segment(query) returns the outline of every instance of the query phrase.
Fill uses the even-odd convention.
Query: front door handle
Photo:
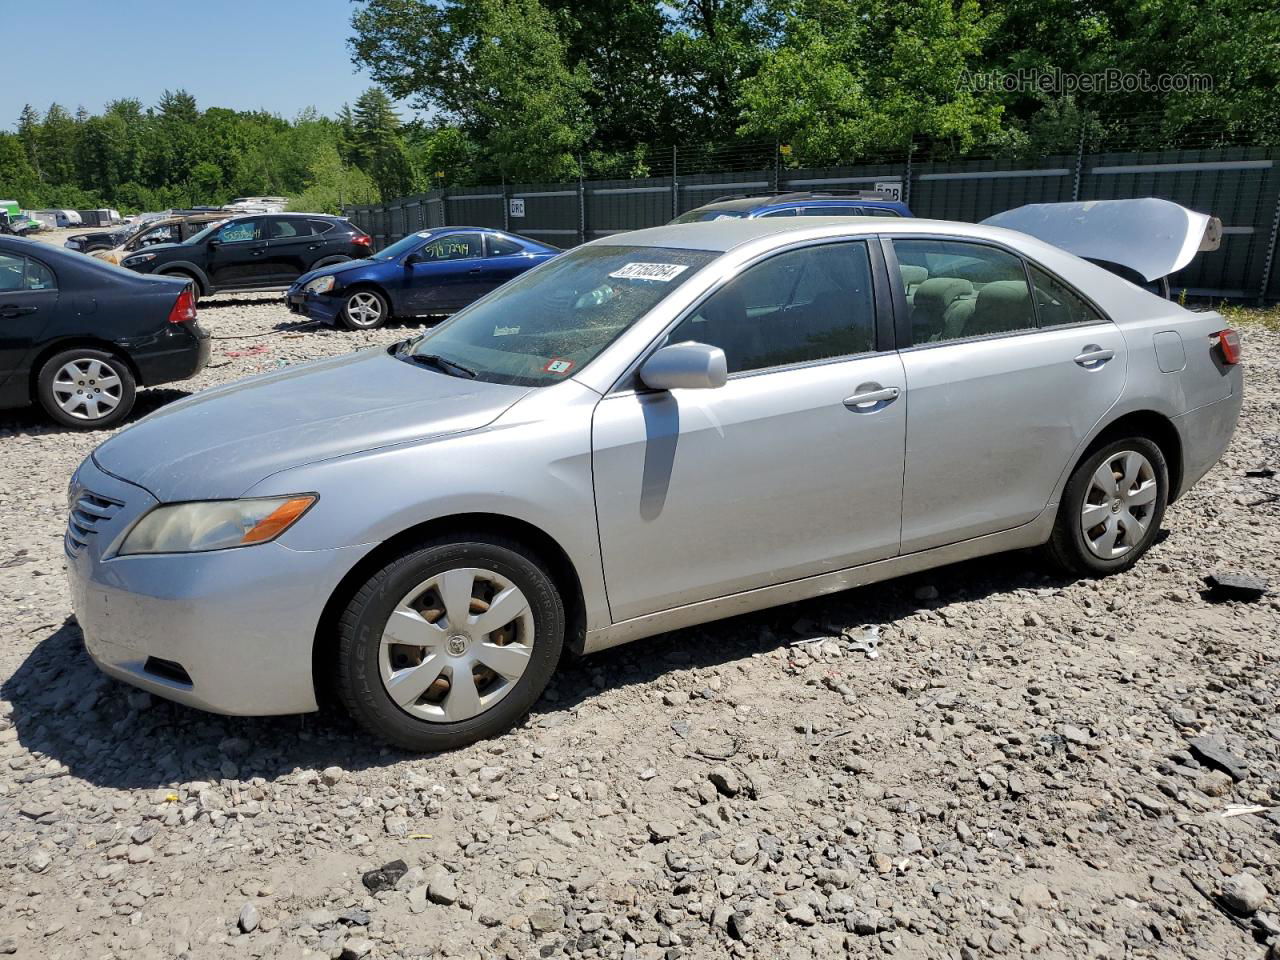
[[[880,387],[877,383],[859,385],[858,392],[844,399],[843,405],[858,412],[873,412],[896,400],[900,394],[900,389],[896,387]]]
[[[9,305],[0,306],[0,317],[7,319],[12,319],[22,315],[36,312],[38,308],[34,306],[21,306],[9,304]]]
[[[1095,344],[1089,344],[1084,347],[1081,353],[1073,358],[1076,364],[1089,369],[1096,369],[1115,357],[1115,351],[1111,349],[1105,349]]]
[[[477,267],[469,270],[468,273],[470,275],[478,275],[482,272],[482,268]]]

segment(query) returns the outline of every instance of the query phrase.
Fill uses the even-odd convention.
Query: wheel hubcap
[[[73,360],[62,366],[55,375],[52,385],[54,400],[63,411],[74,418],[89,421],[101,420],[118,407],[122,399],[123,385],[119,374],[110,364],[95,358],[82,358]]]
[[[382,317],[382,305],[379,299],[375,294],[367,292],[359,292],[352,295],[349,299],[347,309],[348,316],[357,326],[370,326],[376,324]]]
[[[1150,528],[1158,489],[1154,468],[1145,456],[1135,451],[1122,451],[1110,457],[1099,466],[1092,476],[1082,509],[1080,521],[1084,539],[1092,553],[1102,559],[1113,560],[1126,555],[1140,543]]]
[[[499,573],[478,568],[460,568],[442,572],[417,585],[402,598],[390,616],[381,637],[379,656],[381,680],[389,696],[404,710],[417,718],[433,722],[458,722],[481,714],[508,695],[528,667],[534,641],[534,623],[531,607],[522,591]]]

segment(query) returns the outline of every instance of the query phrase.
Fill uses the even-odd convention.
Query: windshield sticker
[[[543,369],[544,372],[563,376],[569,372],[574,366],[574,361],[561,358],[553,358]]]
[[[611,278],[626,279],[635,279],[660,282],[669,282],[684,271],[688,269],[688,265],[644,262],[632,262],[609,274]]]
[[[520,331],[520,326],[501,326],[494,328],[493,336],[498,337],[514,335],[518,334]]]

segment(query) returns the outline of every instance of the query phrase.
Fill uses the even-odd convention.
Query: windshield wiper
[[[434,367],[450,375],[474,379],[479,375],[468,367],[434,354],[421,354],[405,352],[401,355],[404,359],[420,364]]]

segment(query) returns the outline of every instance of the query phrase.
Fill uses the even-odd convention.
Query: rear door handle
[[[900,389],[896,387],[883,388],[875,384],[865,384],[860,386],[858,393],[844,399],[843,405],[858,412],[874,412],[882,404],[886,405],[897,399],[900,394]]]
[[[11,319],[21,315],[28,314],[36,312],[38,308],[34,306],[21,306],[9,304],[9,305],[0,306],[0,317],[7,319]]]
[[[1111,349],[1105,349],[1095,344],[1085,346],[1080,354],[1073,358],[1074,362],[1079,365],[1091,369],[1096,369],[1115,357],[1115,351]]]

